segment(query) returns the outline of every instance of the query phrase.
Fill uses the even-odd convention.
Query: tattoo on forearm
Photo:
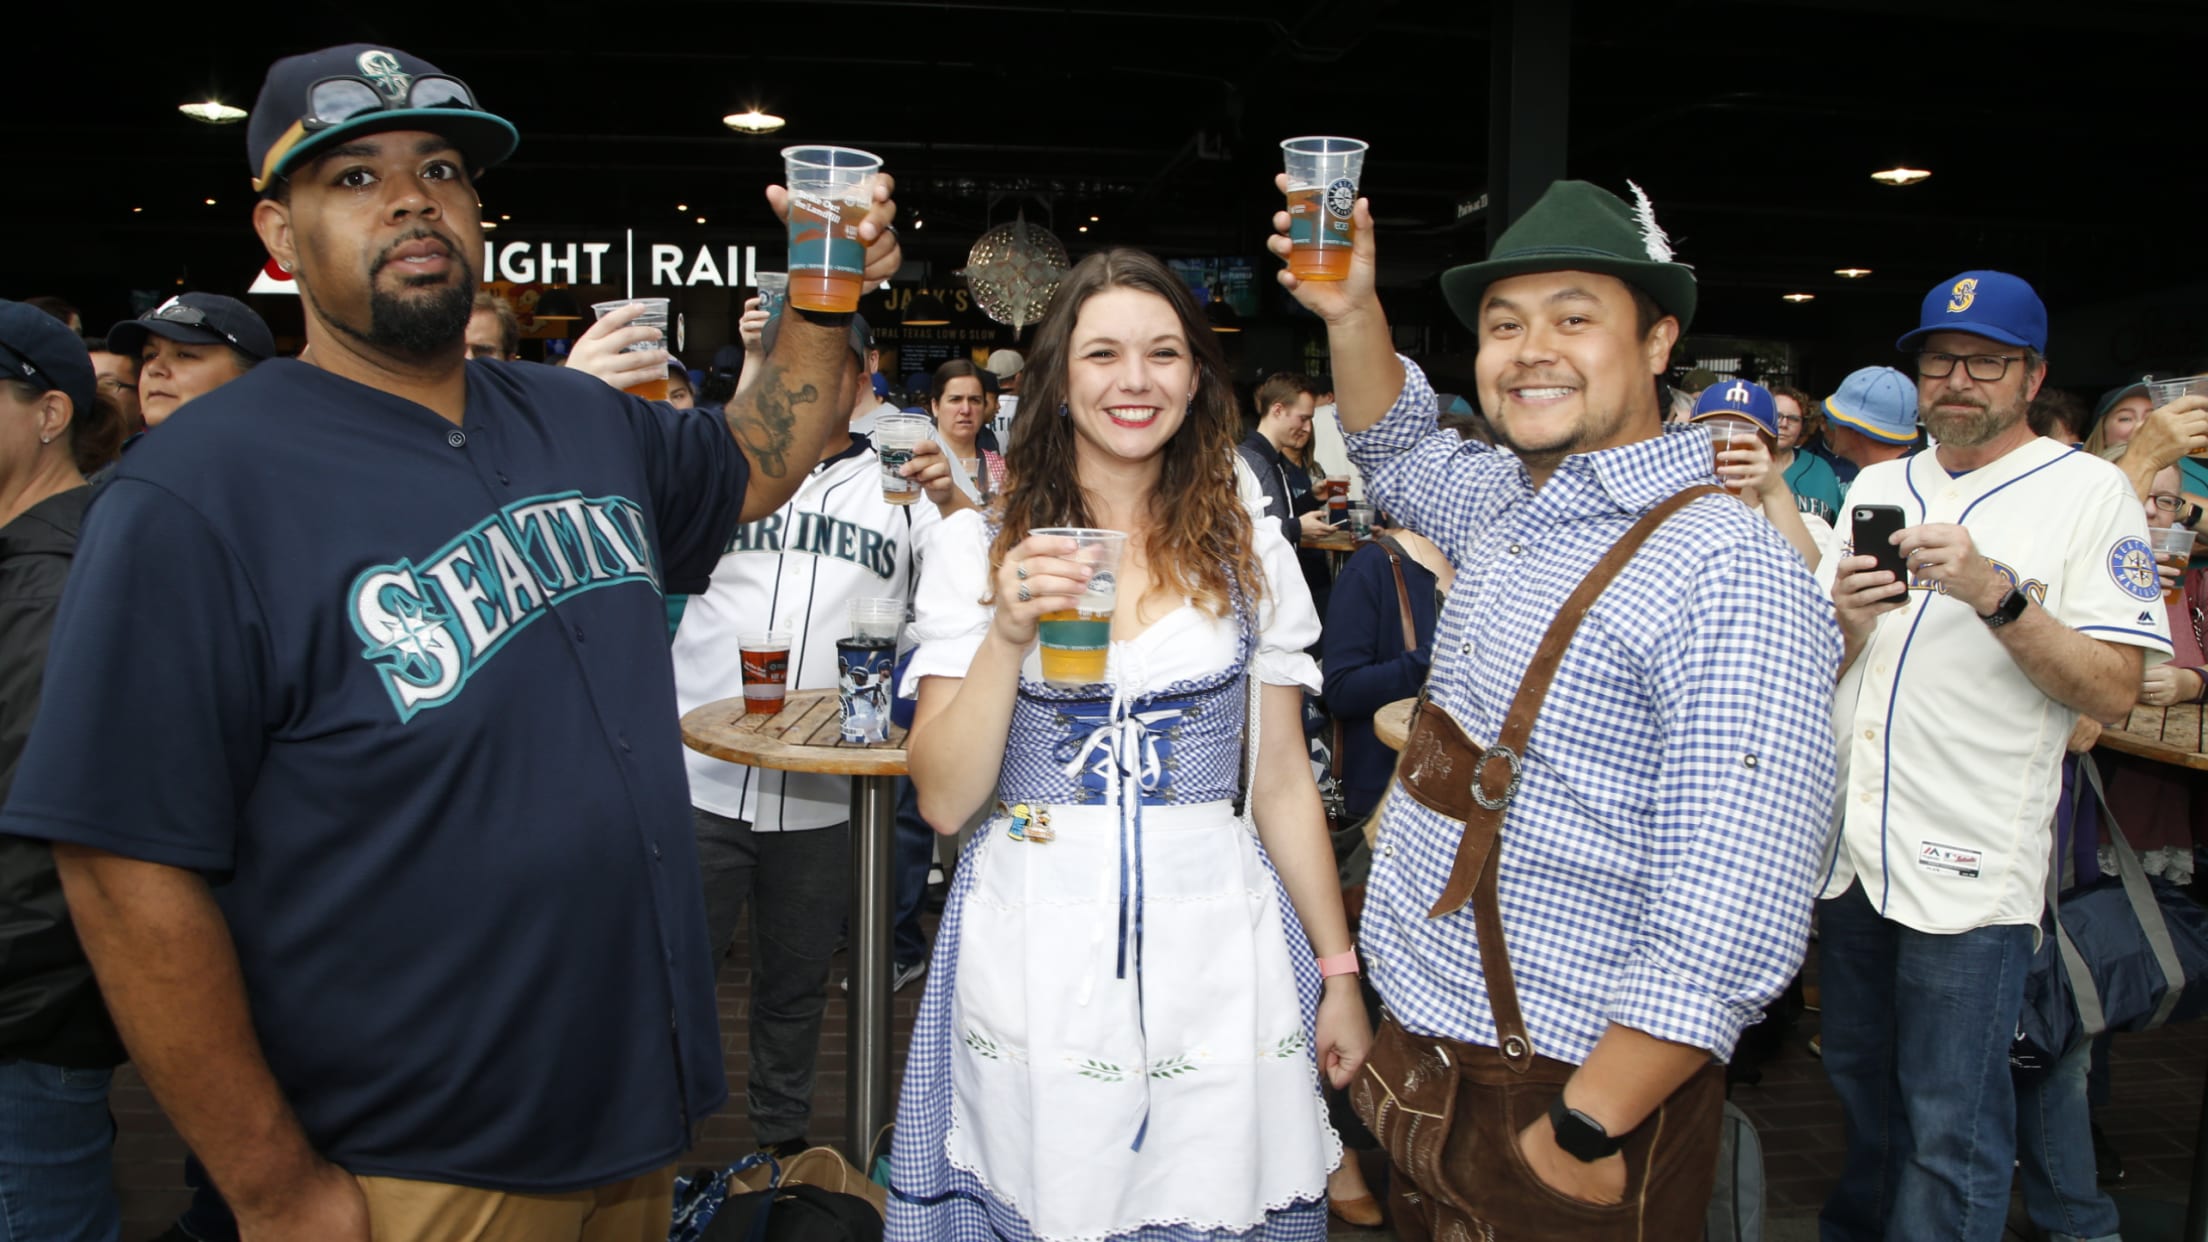
[[[786,369],[769,361],[756,381],[729,406],[725,419],[731,431],[759,471],[768,477],[781,478],[787,474],[799,407],[819,402],[820,396],[817,386],[807,383],[790,388]]]

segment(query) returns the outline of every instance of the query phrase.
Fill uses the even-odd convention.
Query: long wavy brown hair
[[[1189,289],[1164,263],[1148,253],[1130,248],[1113,248],[1088,255],[1067,275],[1037,331],[1023,382],[1021,406],[1006,454],[1007,481],[997,514],[1001,524],[990,553],[995,566],[1034,528],[1095,525],[1078,482],[1076,430],[1064,410],[1073,332],[1085,302],[1102,291],[1123,287],[1153,294],[1169,303],[1180,322],[1199,373],[1195,400],[1182,424],[1161,450],[1161,473],[1150,499],[1151,524],[1144,550],[1153,589],[1187,597],[1216,616],[1227,615],[1237,586],[1252,610],[1262,597],[1265,581],[1254,551],[1254,530],[1238,494],[1233,464],[1241,418],[1217,340]]]

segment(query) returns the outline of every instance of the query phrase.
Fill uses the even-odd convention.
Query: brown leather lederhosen
[[[1442,917],[1472,905],[1482,968],[1500,1048],[1410,1034],[1388,1015],[1350,1095],[1353,1106],[1387,1152],[1394,1168],[1390,1197],[1396,1231],[1403,1242],[1517,1242],[1548,1238],[1578,1242],[1691,1242],[1699,1237],[1714,1177],[1723,1095],[1722,1067],[1713,1063],[1688,1080],[1631,1134],[1623,1150],[1628,1178],[1622,1203],[1596,1206],[1564,1195],[1537,1180],[1518,1150],[1516,1136],[1544,1113],[1577,1066],[1538,1054],[1519,1010],[1498,901],[1499,835],[1519,783],[1526,742],[1567,648],[1595,601],[1660,524],[1694,499],[1723,492],[1701,485],[1673,496],[1644,515],[1596,565],[1557,614],[1535,653],[1493,746],[1480,748],[1445,712],[1421,696],[1398,771],[1406,794],[1465,827],[1447,884],[1428,917]]]

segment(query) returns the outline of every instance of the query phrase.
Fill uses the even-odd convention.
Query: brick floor
[[[2127,1193],[2182,1203],[2189,1183],[2193,1140],[2208,1067],[2208,1023],[2118,1037],[2112,1060],[2113,1101],[2101,1114],[2102,1124],[2125,1159]],[[1765,1065],[1761,1084],[1736,1086],[1732,1099],[1754,1120],[1766,1149],[1767,1212],[1777,1225],[1773,1238],[1801,1236],[1802,1221],[1814,1215],[1838,1173],[1842,1142],[1838,1104],[1819,1064],[1805,1049],[1818,1026],[1815,1014],[1807,1015],[1782,1052]],[[118,1120],[117,1179],[124,1209],[126,1242],[142,1242],[163,1230],[182,1205],[182,1145],[140,1081],[126,1068],[117,1077],[112,1106]],[[754,1149],[743,1105],[748,962],[740,947],[719,981],[719,1006],[732,1100],[705,1128],[704,1139],[683,1163],[722,1166]],[[843,1139],[847,1009],[842,992],[832,986],[815,1104],[814,1141],[841,1144]],[[915,983],[894,999],[893,1073],[900,1074],[922,986]],[[1377,1233],[1338,1230],[1339,1239],[1384,1237]],[[832,978],[843,978],[840,957]]]

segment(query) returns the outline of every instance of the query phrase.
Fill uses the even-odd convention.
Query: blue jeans
[[[2047,1073],[2017,1080],[2018,1138],[2021,1177],[2025,1202],[2033,1223],[2048,1233],[2048,1242],[2115,1242],[2121,1222],[2113,1202],[2099,1187],[2091,1137],[2086,1074],[2094,1045],[2093,1040],[2075,1046]]]
[[[114,1242],[120,1235],[119,1206],[113,1183],[112,1155],[115,1127],[107,1105],[112,1069],[68,1069],[20,1059],[0,1059],[0,1242]]]
[[[918,813],[916,794],[910,778],[899,778],[894,837],[895,922],[893,936],[893,961],[900,969],[928,959],[929,944],[920,922],[920,910],[930,870],[934,863],[937,835]]]
[[[1955,934],[1923,933],[1881,917],[1858,883],[1841,896],[1819,903],[1820,980],[1823,998],[1823,1062],[1844,1110],[1846,1153],[1841,1177],[1820,1215],[1821,1242],[1937,1238],[1945,1242],[1998,1242],[2004,1230],[2016,1154],[2017,1101],[2008,1060],[2033,947],[2031,926],[1995,925]]]

